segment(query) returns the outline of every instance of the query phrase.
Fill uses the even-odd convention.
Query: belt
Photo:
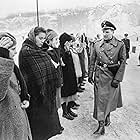
[[[98,62],[97,64],[98,66],[106,68],[107,67],[114,67],[120,65],[117,63],[111,64],[101,63],[103,62]]]
[[[108,66],[106,63],[98,62],[97,65],[105,68]]]

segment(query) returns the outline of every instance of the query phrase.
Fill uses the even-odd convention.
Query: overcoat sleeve
[[[118,57],[120,64],[119,70],[118,70],[117,74],[116,74],[114,79],[120,81],[118,82],[122,82],[124,74],[126,62],[126,49],[124,43],[123,43],[119,51]]]
[[[0,57],[0,101],[2,101],[5,97],[8,89],[10,77],[11,77],[14,67],[14,61],[13,60]]]
[[[95,68],[96,56],[97,58],[96,51],[95,47],[94,45],[92,52],[92,54],[90,58],[89,72],[89,77],[92,78],[93,77],[93,73]]]
[[[19,82],[20,88],[21,88],[21,92],[20,97],[21,97],[21,101],[28,100],[30,100],[30,95],[28,93],[27,86],[23,76],[19,68],[15,65],[14,66],[14,72]]]

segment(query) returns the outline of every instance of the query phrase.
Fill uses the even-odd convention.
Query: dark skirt
[[[39,94],[39,89],[36,88],[38,87],[32,87],[32,90],[30,87],[31,92],[29,93],[33,94],[32,93],[35,95],[31,95],[31,97],[30,106],[27,110],[27,114],[29,119],[30,124],[33,138],[33,140],[47,140],[53,136],[57,135],[59,133],[61,125],[60,124],[59,118],[56,106],[56,101],[55,99],[53,105],[51,104],[53,103],[48,100],[46,105],[45,103],[44,105],[43,101],[45,97],[40,95]],[[50,111],[50,106],[52,107]]]

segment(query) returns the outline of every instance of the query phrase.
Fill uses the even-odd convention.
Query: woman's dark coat
[[[62,67],[63,77],[63,82],[62,91],[61,93],[62,97],[66,97],[71,96],[75,94],[76,94],[77,90],[77,82],[76,75],[74,67],[74,65],[72,57],[71,52],[67,52],[63,51],[62,57],[63,63],[64,61],[65,66]]]
[[[27,110],[27,114],[28,114],[32,132],[33,138],[35,140],[46,140],[51,137],[57,134],[60,130],[60,124],[57,110],[56,105],[56,86],[58,82],[58,76],[54,66],[50,60],[50,56],[35,44],[34,40],[35,36],[34,37],[34,32],[31,30],[29,34],[29,38],[28,38],[23,42],[21,50],[19,54],[19,66],[22,72],[27,84],[28,90],[31,96],[31,100],[29,109]]]

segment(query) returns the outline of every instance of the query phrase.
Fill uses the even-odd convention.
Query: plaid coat
[[[28,38],[23,42],[21,50],[19,54],[19,66],[27,84],[29,94],[31,95],[30,104],[29,108],[27,109],[27,113],[30,121],[33,138],[33,139],[38,140],[38,139],[42,140],[47,139],[55,135],[59,132],[60,128],[60,123],[56,106],[56,89],[58,82],[58,75],[56,70],[54,66],[51,61],[50,56],[40,48],[29,38]]]
[[[24,76],[27,83],[28,87],[30,87],[30,85],[34,85],[38,87],[40,90],[40,94],[44,95],[45,94],[46,94],[49,96],[51,90],[55,90],[55,86],[57,85],[58,80],[58,76],[57,71],[56,71],[54,66],[51,61],[50,57],[47,53],[43,51],[33,43],[30,39],[26,39],[23,43],[21,50],[19,54],[19,66]],[[46,92],[47,89],[47,93]]]

